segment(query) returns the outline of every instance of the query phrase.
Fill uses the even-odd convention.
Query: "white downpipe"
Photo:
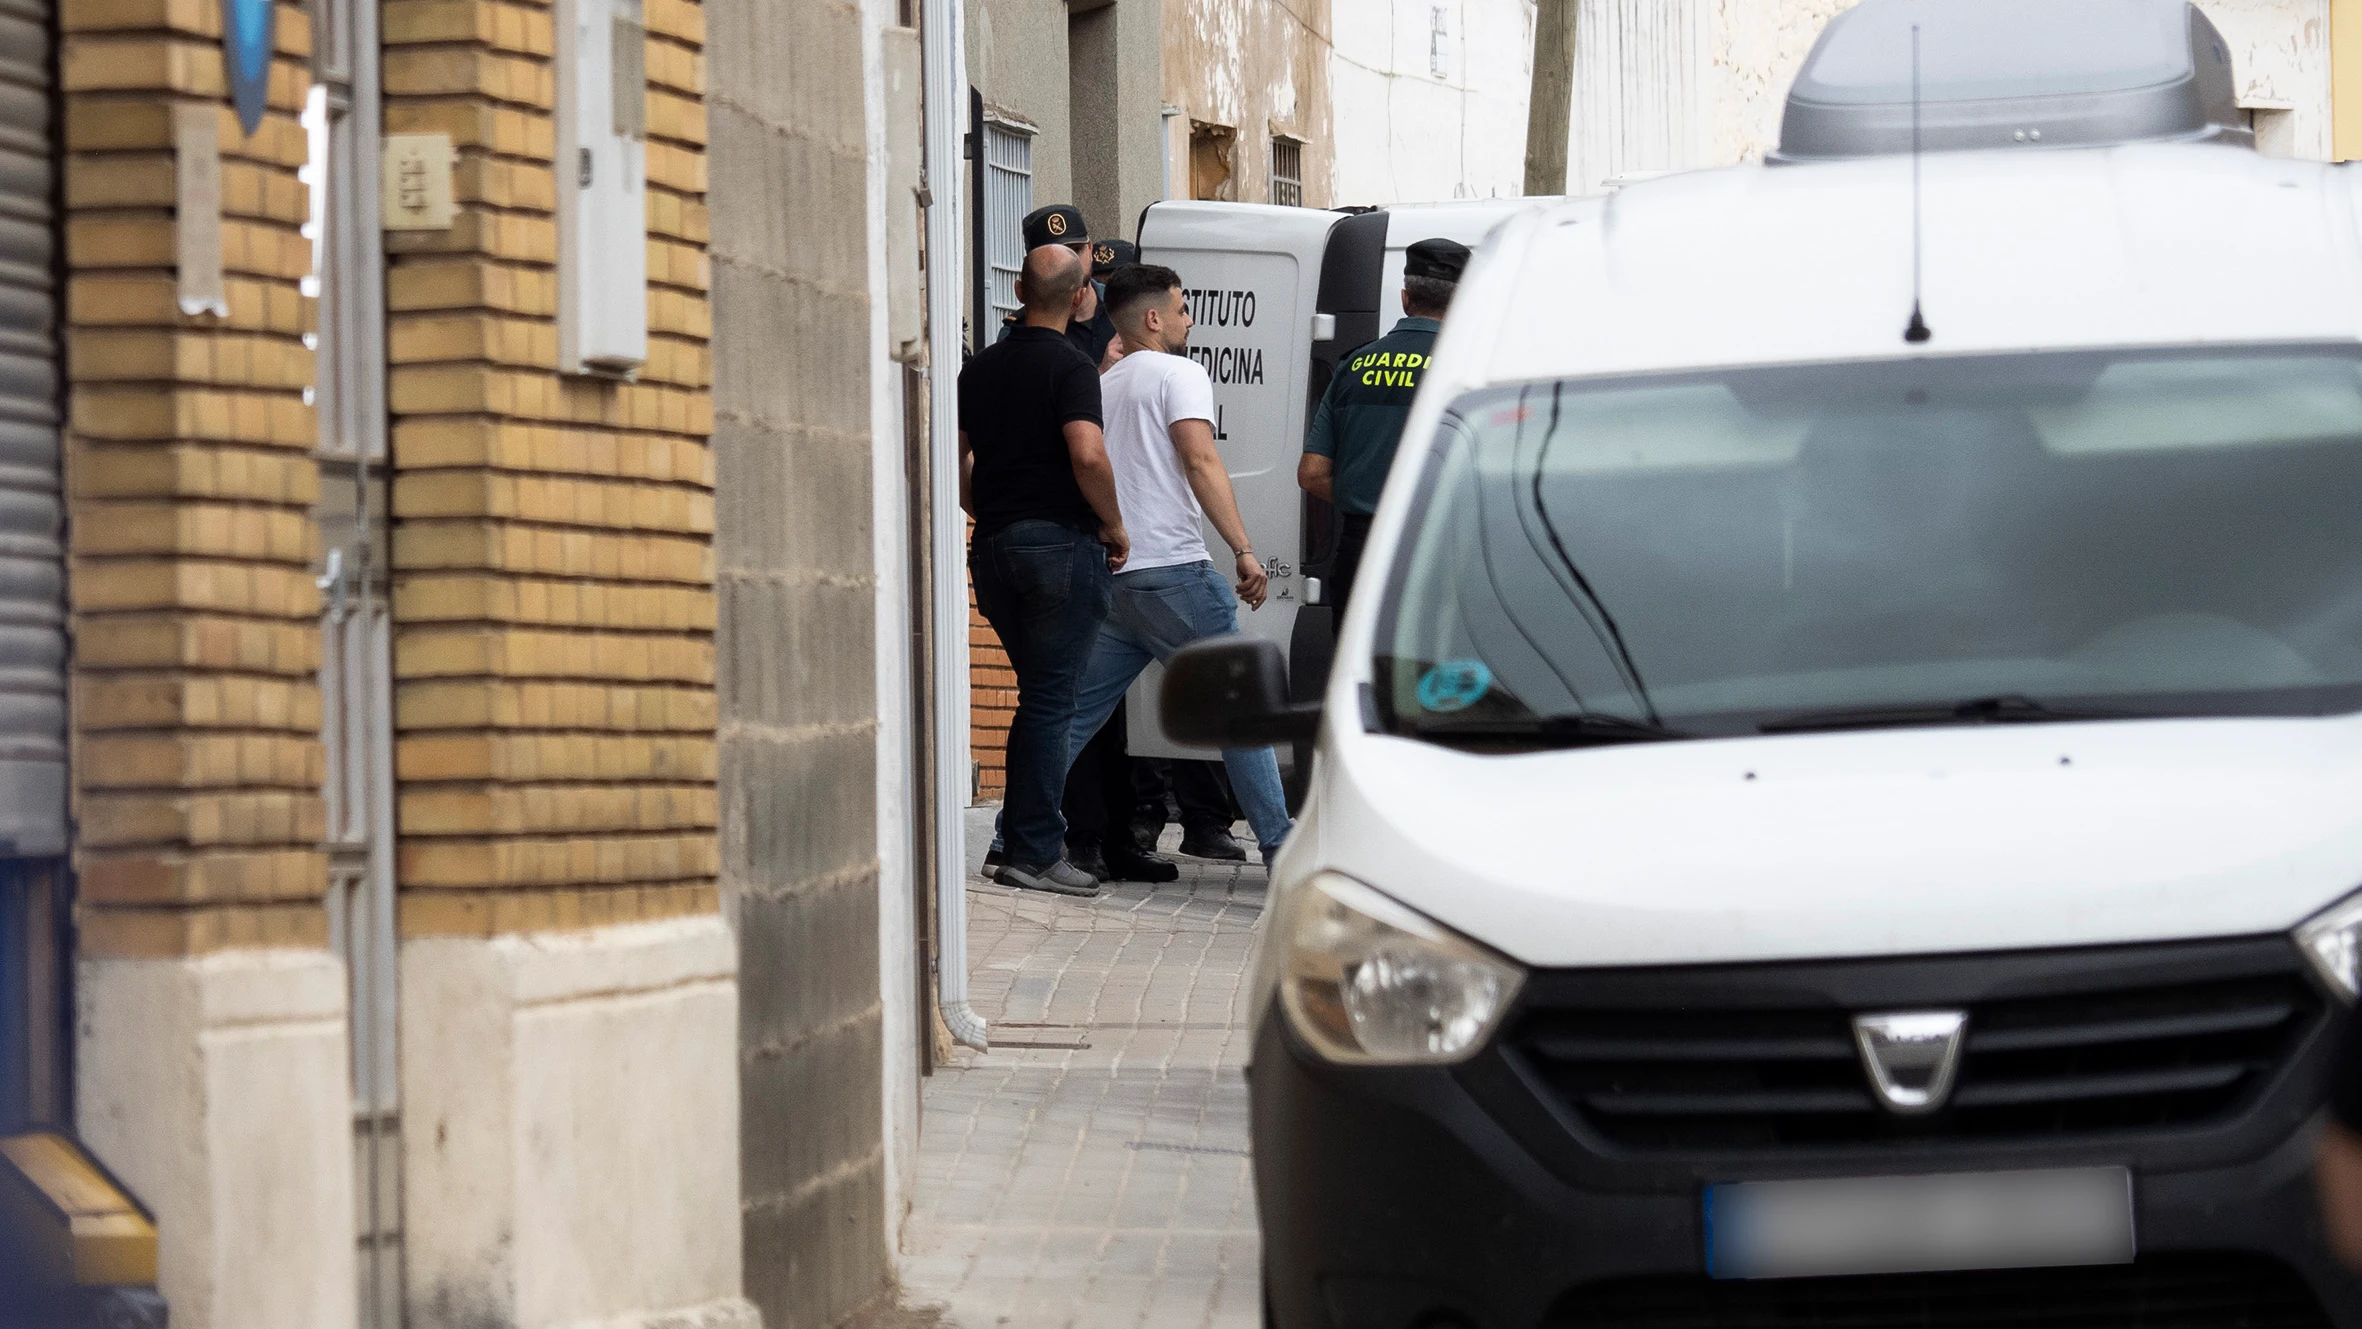
[[[1160,122],[1160,138],[1162,174],[1161,197],[1167,200],[1175,199],[1172,183],[1173,151],[1173,121],[1184,113],[1183,108],[1168,105],[1161,107]]]
[[[931,203],[927,210],[931,512],[935,735],[934,817],[940,1008],[950,1033],[959,1044],[981,1051],[988,1050],[987,1025],[969,1004],[965,887],[964,814],[968,800],[969,698],[966,575],[962,557],[963,515],[958,502],[957,375],[962,362],[965,229],[963,222],[968,174],[963,146],[969,94],[964,73],[963,0],[925,0],[922,55],[926,115],[925,154]]]

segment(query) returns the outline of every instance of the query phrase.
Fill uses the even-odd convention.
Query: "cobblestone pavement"
[[[1075,1329],[1129,1326],[1259,1327],[1259,1252],[1248,1165],[1244,1065],[1248,1037],[1234,1009],[1265,888],[1263,868],[1178,859],[1184,874],[1177,884],[1114,884],[1089,901],[1018,891],[972,879],[968,896],[972,1002],[990,1024],[990,1053],[958,1052],[926,1082],[916,1197],[903,1236],[902,1279],[911,1305],[937,1304],[955,1329]]]

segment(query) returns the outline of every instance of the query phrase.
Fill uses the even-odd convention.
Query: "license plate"
[[[1710,1185],[1704,1197],[1708,1271],[1715,1278],[1740,1279],[2123,1263],[2135,1255],[2131,1179],[2127,1168],[2101,1167],[2013,1172],[1754,1182]]]

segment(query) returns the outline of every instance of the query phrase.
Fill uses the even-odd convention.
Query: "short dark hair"
[[[1106,279],[1105,301],[1111,318],[1119,322],[1126,320],[1145,302],[1161,298],[1166,292],[1183,287],[1182,279],[1176,271],[1166,266],[1144,263],[1133,263],[1116,268]]]
[[[1456,283],[1429,276],[1405,276],[1406,304],[1412,309],[1441,314],[1447,311],[1456,291]]]

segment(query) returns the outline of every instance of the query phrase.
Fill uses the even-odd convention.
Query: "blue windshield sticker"
[[[1448,713],[1462,710],[1478,701],[1489,691],[1493,676],[1488,666],[1480,660],[1467,659],[1442,662],[1430,668],[1420,679],[1416,695],[1422,707],[1431,712]]]

